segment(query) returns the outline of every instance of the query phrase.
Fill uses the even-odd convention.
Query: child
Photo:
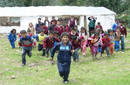
[[[102,39],[102,46],[101,57],[104,52],[104,50],[106,50],[107,56],[110,57],[110,51],[109,53],[110,47],[109,49],[110,45],[110,39],[108,33],[106,33],[108,32],[104,33],[104,37]]]
[[[21,35],[20,41],[20,43],[19,41],[21,48],[22,46],[23,51],[22,56],[22,64],[23,66],[26,65],[26,58],[25,57],[27,53],[30,58],[32,56],[32,52],[30,51],[32,51],[32,47],[33,41],[31,37],[26,34],[28,33],[24,30],[23,30],[20,32],[22,36]]]
[[[44,33],[47,35],[48,35],[48,27],[43,23],[42,22],[41,27],[42,31],[41,29],[42,32],[44,29]]]
[[[113,45],[114,39],[113,30],[109,30],[109,34],[110,42],[110,54],[113,55]]]
[[[68,79],[70,71],[71,59],[72,52],[74,52],[74,50],[72,50],[72,46],[70,42],[69,41],[69,34],[65,32],[63,34],[62,32],[61,38],[61,42],[56,45],[52,50],[51,55],[53,61],[53,59],[54,55],[57,49],[59,52],[58,53],[57,60],[58,68],[60,76],[63,78],[64,82],[64,83],[68,83],[70,81]]]
[[[8,41],[9,39],[10,45],[13,47],[11,48],[15,48],[16,35],[16,29],[12,29],[8,36]]]
[[[81,47],[81,40],[80,39],[76,37],[77,38],[75,38],[72,40],[71,41],[72,45],[74,49],[74,52],[72,56],[73,56],[73,60],[75,61],[79,61],[79,53],[78,52]]]
[[[76,39],[79,35],[76,31],[75,28],[74,30],[73,28],[69,34],[70,38],[69,36],[70,40]]]
[[[96,58],[98,50],[98,46],[100,42],[101,41],[98,33],[95,33],[93,39],[91,41],[92,45],[90,47],[93,59],[93,60],[97,59],[97,56]]]
[[[120,50],[120,46],[119,43],[121,34],[120,31],[119,26],[116,30],[114,40],[115,38],[115,43],[114,47],[116,51],[119,51]]]
[[[42,49],[43,53],[42,56],[45,56],[44,52],[45,54],[44,50],[45,51],[43,48],[43,40],[45,39],[44,30],[42,30],[41,33],[36,36],[36,40],[38,41],[38,51],[41,51]]]
[[[102,39],[104,36],[104,32],[105,31],[101,30],[99,31],[100,41],[100,42],[98,46],[98,52],[101,52],[102,48],[101,44],[102,46]]]
[[[63,30],[63,26],[62,26],[60,21],[58,19],[57,24],[54,28],[54,31],[58,31],[60,37],[60,35],[61,35]]]
[[[47,56],[48,58],[49,56],[49,50],[51,53],[51,50],[54,45],[55,41],[59,42],[60,40],[54,37],[54,33],[53,32],[49,32],[49,37],[46,37],[43,42],[43,49],[46,50]],[[44,52],[44,54],[45,54],[45,53]]]
[[[80,37],[81,39],[81,47],[83,55],[84,56],[86,56],[86,47],[87,41],[86,43],[87,37],[87,33],[85,28],[83,27],[81,27]]]

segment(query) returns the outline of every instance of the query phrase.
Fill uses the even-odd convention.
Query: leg
[[[110,53],[112,56],[113,52],[113,43],[111,43],[110,48]]]
[[[121,50],[124,51],[125,49],[124,37],[125,36],[121,36]]]
[[[32,55],[32,54],[31,50],[28,50],[27,53],[30,58]]]
[[[76,48],[75,51],[76,60],[79,60],[79,52],[78,54],[79,48]]]
[[[110,48],[109,47],[105,47],[107,48],[105,49],[108,57],[110,56],[110,51],[109,53]]]
[[[41,51],[43,49],[43,45],[38,44],[38,51]]]
[[[26,65],[26,58],[25,57],[27,52],[24,48],[23,50],[22,57],[22,64],[25,65]]]
[[[120,49],[120,45],[118,40],[117,42],[117,51],[121,50]]]
[[[72,63],[68,62],[65,62],[63,66],[64,74],[64,82],[67,81],[68,81],[68,79],[70,71],[70,64]]]
[[[58,69],[60,77],[63,77],[64,79],[64,75],[62,63],[58,62],[57,63]]]
[[[15,49],[15,41],[11,41],[10,43],[13,49],[14,47]]]

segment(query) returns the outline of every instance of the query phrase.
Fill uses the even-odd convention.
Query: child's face
[[[110,32],[110,35],[113,35],[113,32]]]
[[[97,39],[100,37],[97,35],[94,37]]]
[[[17,32],[14,30],[13,33],[14,34]]]
[[[80,31],[83,33],[86,31],[83,29]]]
[[[62,37],[62,41],[64,44],[68,44],[67,43],[69,39],[67,35],[66,35]]]
[[[41,36],[45,35],[44,34],[44,32],[41,32]]]
[[[53,34],[51,32],[49,35],[49,38],[53,38]]]
[[[58,20],[57,25],[60,25],[60,21],[59,22]]]
[[[108,35],[105,35],[105,38],[108,38]]]
[[[72,33],[75,34],[75,30],[72,30]]]
[[[27,34],[25,33],[26,34],[22,34],[23,38],[25,38]]]

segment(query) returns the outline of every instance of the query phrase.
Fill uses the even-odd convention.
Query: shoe
[[[22,64],[22,67],[26,66],[24,65],[26,64]]]
[[[64,82],[65,84],[69,83],[69,80],[65,80]]]

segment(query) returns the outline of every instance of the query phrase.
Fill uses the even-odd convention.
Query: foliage
[[[130,9],[129,3],[130,5],[130,0],[0,0],[0,5],[1,7],[10,6],[8,7],[17,6],[49,6],[47,5],[53,6],[57,5],[61,6],[63,5],[78,6],[103,6],[108,8],[116,12],[117,13],[121,13],[125,11],[126,9],[127,11],[129,7]]]

